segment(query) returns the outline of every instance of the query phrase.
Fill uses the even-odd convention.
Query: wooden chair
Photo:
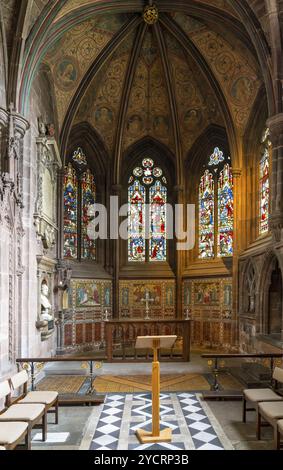
[[[29,424],[25,422],[0,422],[0,450],[13,450],[24,440],[25,444],[24,444],[23,448],[27,450],[31,450],[31,434]]]
[[[283,401],[283,397],[279,395],[273,390],[269,388],[265,388],[263,389],[245,389],[243,392],[243,414],[242,419],[245,424],[246,420],[246,415],[247,411],[257,411],[259,403],[264,402]],[[275,367],[273,374],[273,380],[277,386],[278,383],[283,383],[283,369]],[[252,408],[247,408],[247,402],[250,402],[252,404]]]
[[[11,391],[9,382],[7,380],[0,384],[0,400],[4,398],[5,402],[4,408],[0,414],[0,424],[10,422],[21,422],[28,423],[29,429],[36,428],[42,429],[42,440],[45,441],[47,436],[47,417],[46,408],[44,404],[34,404],[30,403],[26,404],[12,404]]]
[[[59,419],[58,414],[58,407],[59,409],[58,400],[58,392],[54,391],[32,391],[28,392],[28,374],[26,370],[23,370],[15,375],[9,380],[14,390],[21,389],[23,386],[23,392],[21,396],[17,398],[17,403],[22,404],[44,404],[46,408],[47,413],[51,413],[55,414],[55,424],[58,424]]]
[[[283,419],[277,422],[277,429],[276,446],[277,450],[280,450],[281,446],[282,448],[281,441],[281,436],[283,436]]]
[[[262,402],[264,403],[259,403],[258,407],[257,420],[257,439],[260,440],[261,438],[261,427],[267,425],[272,426],[274,430],[274,440],[277,448],[278,442],[278,421],[283,419],[283,402]],[[262,417],[266,421],[262,424]]]

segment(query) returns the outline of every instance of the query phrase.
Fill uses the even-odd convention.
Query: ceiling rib
[[[159,23],[154,24],[154,30],[156,37],[163,67],[167,89],[171,114],[171,117],[173,125],[173,132],[175,144],[175,148],[177,165],[176,169],[177,177],[177,184],[181,186],[182,184],[182,159],[181,136],[179,124],[178,113],[176,98],[173,87],[173,78],[168,59],[168,55],[165,40]]]
[[[161,14],[160,17],[160,22],[179,43],[185,51],[200,68],[202,70],[203,74],[208,80],[211,86],[214,91],[223,114],[224,121],[227,127],[227,132],[228,134],[231,152],[234,158],[238,158],[238,146],[236,133],[231,114],[226,99],[218,82],[205,59],[192,41],[180,28],[174,20],[165,14]],[[235,166],[240,162],[234,161]]]
[[[124,82],[123,87],[118,118],[117,131],[114,150],[114,180],[115,184],[119,184],[120,178],[121,159],[123,138],[125,127],[126,114],[128,109],[129,101],[138,61],[140,54],[144,38],[148,27],[146,23],[140,25],[133,46]]]
[[[131,20],[118,31],[104,48],[92,64],[83,78],[74,96],[66,113],[65,119],[63,124],[60,138],[61,142],[61,154],[63,159],[64,159],[67,146],[67,143],[73,120],[76,114],[82,99],[86,91],[92,80],[97,73],[103,66],[111,56],[120,46],[129,35],[133,31],[138,27],[142,20],[140,16],[135,15]]]

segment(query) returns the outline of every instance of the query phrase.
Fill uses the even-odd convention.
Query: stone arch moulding
[[[283,256],[278,254],[275,250],[269,250],[266,254],[263,261],[259,275],[258,289],[259,291],[259,309],[257,321],[257,333],[263,334],[267,334],[267,327],[269,307],[268,303],[269,301],[269,290],[271,282],[271,276],[277,262],[283,276]]]
[[[231,164],[233,167],[233,158],[230,154],[230,149],[229,142],[227,134],[226,129],[221,126],[212,124],[207,127],[194,143],[187,155],[185,161],[185,166],[187,173],[191,170],[200,175],[202,167],[207,163],[207,160],[213,151],[215,147],[220,147],[222,151],[224,151],[225,156],[231,156]]]
[[[241,294],[239,301],[239,311],[240,315],[250,314],[255,315],[257,311],[259,303],[258,295],[259,293],[258,288],[258,284],[259,278],[257,266],[254,261],[253,257],[248,257],[242,264],[240,269],[239,278],[239,290]]]
[[[134,143],[128,147],[125,151],[123,155],[123,160],[121,166],[122,170],[121,175],[121,181],[125,182],[127,179],[129,171],[129,168],[133,168],[138,161],[144,157],[149,156],[164,168],[168,182],[169,186],[173,186],[176,180],[175,176],[176,170],[175,166],[176,162],[173,153],[169,150],[167,146],[152,137],[145,137],[140,140]]]
[[[111,184],[111,176],[112,170],[111,159],[101,137],[92,126],[92,125],[87,122],[83,122],[75,125],[71,130],[67,147],[67,151],[63,167],[64,169],[66,162],[66,156],[68,155],[72,156],[74,152],[78,147],[82,148],[87,158],[88,165],[94,175],[96,188],[96,202],[107,206],[109,189]],[[63,221],[63,178],[62,176],[59,187],[58,208],[60,216],[59,256],[59,257],[63,259],[63,234],[64,230]],[[103,264],[105,261],[105,243],[98,239],[97,250],[97,256],[96,264]],[[89,266],[93,266],[92,261]]]

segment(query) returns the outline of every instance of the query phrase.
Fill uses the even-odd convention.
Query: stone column
[[[233,276],[232,284],[233,296],[233,317],[232,317],[235,321],[235,326],[233,336],[234,343],[238,346],[239,340],[239,314],[239,292],[238,279],[239,265],[238,267],[239,259],[239,254],[241,247],[242,242],[241,237],[242,220],[241,213],[242,203],[241,178],[242,174],[242,170],[238,168],[232,168],[233,180],[233,185],[234,207],[234,229],[233,252],[233,266],[232,270]]]
[[[113,319],[119,319],[119,285],[120,263],[120,238],[118,232],[118,239],[112,240],[113,252],[113,268],[114,273],[113,278],[113,314],[112,312]],[[115,185],[112,187],[113,195],[118,197],[118,212],[121,205],[121,197],[122,185]],[[110,224],[114,222],[111,219],[111,215],[115,216],[116,214],[110,214]],[[119,219],[118,221],[118,231],[119,229]]]
[[[183,269],[185,257],[185,251],[177,251],[177,244],[178,240],[176,240],[175,253],[176,267],[175,265],[176,285],[176,318],[183,318],[182,305],[182,283]],[[184,205],[185,203],[184,190],[183,186],[175,186],[174,190],[176,194],[176,200],[177,204],[180,204]],[[186,212],[184,207],[183,210],[183,217],[186,217]]]
[[[270,228],[276,242],[282,241],[283,217],[283,113],[274,116],[267,120],[267,125],[270,130],[270,137],[272,144],[272,170],[271,193],[271,205]]]

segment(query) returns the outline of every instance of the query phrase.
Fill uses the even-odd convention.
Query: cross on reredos
[[[154,302],[154,299],[150,297],[150,293],[147,289],[145,292],[145,298],[140,300],[145,303],[145,311],[146,315],[145,316],[145,320],[149,320],[150,319],[149,314],[149,306],[151,302]]]

